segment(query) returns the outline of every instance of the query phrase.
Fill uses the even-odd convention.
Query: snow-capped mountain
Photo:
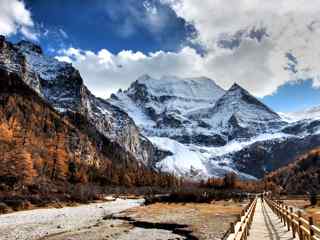
[[[162,152],[155,148],[149,140],[142,135],[132,119],[124,111],[104,100],[96,97],[90,92],[84,84],[79,72],[68,63],[60,62],[54,58],[46,57],[42,52],[40,47],[30,42],[24,41],[14,44],[6,41],[4,37],[0,37],[0,67],[8,71],[17,73],[30,86],[52,106],[61,113],[71,116],[75,122],[80,123],[82,118],[86,119],[94,129],[91,131],[97,131],[113,142],[120,145],[122,158],[129,159],[131,155],[145,165],[150,165],[162,158]],[[114,144],[113,148],[116,148]]]
[[[254,97],[247,91],[237,84],[234,84],[216,103],[212,108],[198,110],[188,115],[190,118],[200,120],[202,121],[220,134],[225,135],[229,141],[236,138],[247,138],[262,133],[270,132],[277,129],[284,124],[279,115],[274,112]]]
[[[144,75],[137,80],[130,86],[128,90],[124,92],[120,91],[111,97],[110,101],[116,104],[120,104],[135,120],[137,124],[143,127],[147,131],[152,131],[151,127],[166,127],[177,128],[179,124],[179,120],[184,121],[182,116],[196,109],[203,108],[214,105],[215,102],[224,94],[224,90],[219,87],[211,80],[207,78],[187,79],[182,79],[172,76],[167,76],[160,79],[154,79],[147,75]],[[172,122],[168,121],[164,121],[163,117],[172,118]],[[148,125],[145,124],[145,120],[148,120]],[[177,121],[174,121],[175,117]]]
[[[125,91],[120,91],[107,100],[97,98],[86,88],[78,71],[69,64],[44,56],[40,47],[25,41],[15,44],[5,41],[4,37],[0,37],[0,67],[7,71],[16,73],[44,99],[52,106],[90,134],[96,134],[101,148],[115,149],[112,154],[117,155],[126,163],[134,159],[148,166],[190,177],[196,177],[221,176],[227,172],[234,171],[244,178],[261,177],[266,172],[282,166],[293,160],[300,154],[320,145],[320,131],[319,108],[293,114],[296,119],[281,117],[254,97],[244,89],[236,84],[226,91],[220,87],[212,80],[204,77],[183,79],[172,76],[167,76],[160,79],[155,79],[147,75],[142,76],[137,80]],[[100,139],[99,134],[108,139],[107,143]]]
[[[306,120],[295,122],[288,122],[261,102],[236,83],[226,91],[221,88],[212,80],[205,78],[182,79],[171,76],[155,79],[146,75],[139,78],[126,90],[113,95],[108,101],[126,111],[150,140],[159,148],[174,153],[157,163],[156,167],[166,171],[172,171],[180,175],[196,177],[221,176],[227,172],[234,171],[244,178],[261,177],[266,172],[282,166],[293,160],[298,155],[316,146],[320,146],[320,121]]]
[[[226,92],[211,80],[207,78],[181,79],[177,77],[167,76],[160,79],[155,79],[145,74],[137,80],[124,92],[120,91],[116,94],[112,95],[108,102],[118,106],[127,112],[130,116],[142,130],[145,135],[150,136],[169,137],[184,143],[190,143],[190,141],[202,142],[211,145],[219,145],[224,141],[221,137],[217,135],[217,139],[208,139],[207,136],[213,136],[215,132],[212,128],[211,131],[204,122],[189,117],[190,114],[201,109],[207,109],[214,106],[215,102]]]
[[[225,144],[230,140],[236,138],[246,138],[261,133],[269,132],[273,129],[277,129],[284,124],[279,115],[271,110],[251,95],[237,84],[233,85],[227,92],[214,83],[214,81],[206,78],[186,79],[180,79],[176,77],[165,77],[161,79],[154,79],[148,76],[143,76],[131,85],[127,91],[119,92],[111,97],[110,102],[125,110],[134,120],[147,136],[169,137],[184,143],[196,143],[208,146],[220,146]]]

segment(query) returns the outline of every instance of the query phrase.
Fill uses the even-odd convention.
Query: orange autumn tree
[[[15,172],[14,176],[15,175],[19,178],[20,178],[22,183],[27,185],[31,184],[33,179],[37,174],[34,168],[32,159],[32,155],[23,148],[17,148],[15,149],[14,149],[11,156],[12,164],[14,168]]]
[[[58,134],[57,132],[57,142],[55,156],[56,165],[55,170],[56,168],[55,178],[59,180],[65,180],[67,176],[68,172],[68,160],[69,162],[67,151],[65,147],[66,146],[65,141],[66,143],[65,135],[63,132],[59,132]]]

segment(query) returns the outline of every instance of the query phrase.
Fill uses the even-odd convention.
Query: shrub
[[[315,206],[317,203],[317,194],[315,193],[309,193],[309,198],[310,204],[311,206]]]
[[[10,207],[14,210],[17,211],[21,210],[30,209],[32,205],[31,204],[30,202],[23,199],[19,198],[12,197],[11,199],[4,200],[4,203]]]
[[[92,184],[79,184],[72,188],[71,190],[71,199],[78,202],[87,203],[94,200],[99,200],[101,199],[101,195],[99,195],[99,192],[98,187]]]
[[[12,209],[6,204],[2,202],[0,202],[0,214],[4,214],[12,212]]]

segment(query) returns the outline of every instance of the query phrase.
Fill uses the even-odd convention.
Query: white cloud
[[[15,0],[1,0],[0,3],[0,34],[7,36],[18,33],[19,32],[27,38],[33,40],[37,40],[38,38],[37,34],[34,31],[34,23],[32,19],[30,11],[27,10],[23,1]]]
[[[209,61],[207,68],[211,67],[216,70],[213,74],[220,81],[230,82],[230,80],[237,81],[259,96],[271,94],[281,85],[289,81],[294,81],[299,78],[313,78],[314,86],[320,86],[320,46],[319,42],[320,36],[320,1],[308,0],[270,0],[266,1],[256,0],[202,0],[201,4],[193,0],[161,0],[162,2],[171,6],[178,16],[193,24],[198,32],[197,37],[193,40],[199,43],[207,49]],[[252,42],[243,41],[238,49],[234,49],[232,53],[222,50],[217,44],[222,36],[233,35],[240,30],[248,31],[253,28],[265,28],[269,37],[259,44]],[[284,69],[288,63],[286,53],[290,53],[297,58],[296,73],[289,72]]]
[[[125,88],[140,75],[147,73],[155,77],[159,77],[163,75],[177,75],[181,77],[206,76],[211,78],[226,89],[236,81],[255,95],[260,97],[275,93],[278,87],[288,82],[293,82],[300,78],[313,78],[314,87],[320,87],[320,1],[308,0],[270,0],[266,1],[254,0],[202,0],[200,5],[198,1],[190,0],[159,0],[172,8],[178,16],[195,27],[198,34],[191,39],[201,45],[206,51],[206,55],[200,55],[192,47],[184,47],[176,53],[161,51],[147,54],[125,50],[115,55],[105,49],[95,53],[78,49],[69,49],[63,52],[59,58],[73,63],[80,71],[89,87],[98,95],[104,97],[120,88]],[[146,0],[144,6],[150,18],[142,20],[147,21],[158,30],[163,30],[163,17],[156,19],[160,12]],[[228,41],[235,40],[236,44],[231,48],[221,47],[221,38]],[[265,29],[265,35],[260,38],[256,35],[249,37],[253,30]],[[297,63],[287,58],[287,52],[297,59]],[[291,62],[294,66],[294,71],[285,70]]]
[[[112,92],[116,92],[120,88],[127,88],[131,82],[143,74],[148,73],[155,77],[160,77],[166,74],[170,75],[191,76],[197,76],[201,74],[201,69],[198,69],[197,63],[201,63],[201,56],[196,53],[194,49],[186,47],[177,53],[160,51],[146,55],[140,52],[122,51],[117,54],[116,55],[105,49],[100,50],[98,53],[71,48],[60,53],[62,55],[55,58],[61,61],[71,62],[80,72],[89,88],[98,96],[107,98]],[[186,68],[190,68],[188,72],[186,72]]]

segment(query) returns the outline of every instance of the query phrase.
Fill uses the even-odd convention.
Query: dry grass
[[[314,220],[315,223],[319,226],[320,226],[320,206],[310,206],[310,204],[309,200],[297,199],[293,199],[291,200],[285,200],[284,203],[289,206],[292,206],[303,211],[303,215],[306,219],[310,216],[312,216]]]
[[[196,203],[176,204],[156,203],[151,205],[130,209],[124,214],[133,218],[136,220],[161,223],[170,223],[187,224],[192,231],[194,235],[200,239],[221,239],[224,233],[228,230],[230,223],[236,220],[236,215],[241,213],[243,205],[238,203],[222,201],[218,201],[211,204],[200,204]]]
[[[314,221],[317,225],[318,226],[320,227],[320,206],[315,206],[317,207],[309,207],[304,210],[307,212],[308,216],[312,216],[314,220]]]
[[[308,200],[300,199],[292,199],[288,200],[284,200],[284,202],[286,205],[301,209],[303,209],[310,205],[310,202]]]

